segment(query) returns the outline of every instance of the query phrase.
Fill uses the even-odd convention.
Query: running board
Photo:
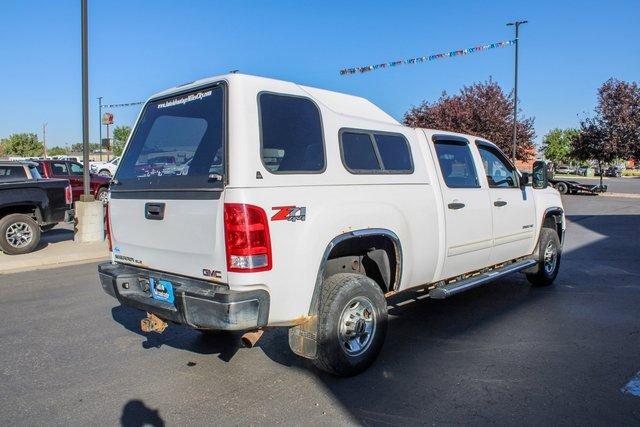
[[[497,269],[465,279],[434,288],[429,293],[429,297],[435,299],[444,299],[456,294],[475,288],[486,283],[497,279],[503,276],[529,268],[537,264],[537,261],[532,259],[528,259],[519,261]]]

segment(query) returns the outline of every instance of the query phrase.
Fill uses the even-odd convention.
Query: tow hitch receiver
[[[141,330],[144,332],[154,332],[161,333],[167,328],[168,324],[160,318],[153,314],[147,312],[147,318],[141,320]]]

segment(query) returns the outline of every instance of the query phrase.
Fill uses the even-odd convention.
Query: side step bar
[[[429,297],[435,299],[444,299],[454,295],[479,286],[509,274],[520,271],[533,266],[538,262],[533,259],[525,259],[494,270],[461,280],[443,285],[430,290]]]

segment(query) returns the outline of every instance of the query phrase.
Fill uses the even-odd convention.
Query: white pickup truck
[[[544,162],[535,163],[533,176],[520,173],[494,144],[479,137],[435,130],[407,128],[365,99],[288,82],[240,74],[229,74],[197,81],[152,96],[141,111],[112,183],[108,216],[112,261],[98,266],[102,288],[122,304],[148,312],[142,323],[143,330],[161,332],[171,321],[204,331],[243,331],[243,341],[252,344],[267,327],[288,327],[291,350],[314,361],[318,367],[339,376],[353,375],[367,368],[381,351],[387,328],[387,297],[409,289],[422,288],[431,298],[442,299],[521,270],[533,285],[550,285],[559,270],[565,222],[560,193],[548,186]]]

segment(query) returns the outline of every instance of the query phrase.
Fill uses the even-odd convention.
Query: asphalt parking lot
[[[256,349],[239,348],[238,336],[213,338],[173,325],[163,335],[147,335],[138,330],[142,313],[122,307],[100,290],[94,264],[0,276],[0,367],[0,412],[4,425],[94,425],[191,424],[195,425],[280,424],[423,424],[618,425],[640,424],[640,398],[625,388],[640,371],[640,200],[568,195],[564,200],[569,222],[561,270],[553,288],[533,289],[520,274],[444,301],[418,300],[392,309],[387,341],[378,362],[361,376],[340,380],[321,373],[289,351],[286,330],[268,330]]]

